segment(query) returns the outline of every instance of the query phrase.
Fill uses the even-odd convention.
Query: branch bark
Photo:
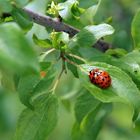
[[[70,36],[71,37],[78,33],[79,31],[79,30],[71,26],[59,21],[48,16],[42,15],[34,12],[30,10],[24,8],[23,10],[27,13],[30,19],[34,22],[45,27],[50,27],[56,30],[57,31],[63,31],[69,34]]]
[[[50,27],[57,31],[63,31],[69,34],[70,36],[71,37],[78,33],[79,31],[79,30],[69,25],[59,21],[48,16],[42,15],[34,12],[28,9],[24,9],[26,8],[23,9],[25,13],[29,16],[30,20],[31,20],[35,23],[36,23],[45,27]],[[94,46],[96,48],[103,52],[104,52],[108,49],[112,47],[112,45],[107,42],[103,41],[105,40],[100,39]]]

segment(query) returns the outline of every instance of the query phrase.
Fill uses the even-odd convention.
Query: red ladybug
[[[94,69],[89,72],[89,76],[91,83],[92,83],[100,87],[101,88],[108,88],[111,84],[111,77],[110,76],[106,71],[100,70],[96,68],[97,69]]]

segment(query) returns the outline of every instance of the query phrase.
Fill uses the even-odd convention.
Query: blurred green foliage
[[[35,59],[30,59],[26,54],[21,57],[17,56],[17,61],[12,61],[12,55],[9,55],[8,60],[9,63],[7,68],[7,64],[4,63],[5,60],[3,56],[3,62],[0,67],[4,69],[1,73],[5,73],[5,69],[9,69],[8,70],[8,74],[6,74],[4,78],[0,74],[0,78],[3,83],[0,83],[6,86],[7,91],[0,86],[0,140],[12,140],[16,126],[19,115],[25,107],[19,100],[18,96],[16,92],[14,83],[12,81],[13,76],[9,76],[15,69],[23,71],[23,67],[29,67],[37,72],[39,65]],[[127,51],[131,51],[133,48],[133,44],[131,34],[131,23],[135,13],[140,6],[140,0],[117,0],[113,1],[107,0],[102,0],[98,11],[95,17],[94,22],[96,24],[104,22],[111,24],[115,29],[115,34],[109,37],[105,37],[106,40],[113,43],[114,48],[119,48],[124,49]],[[75,121],[74,113],[72,110],[76,101],[76,97],[78,96],[78,100],[82,96],[81,93],[86,91],[82,89],[79,89],[80,85],[78,80],[70,73],[66,75],[64,74],[57,87],[57,95],[60,99],[59,114],[58,113],[59,119],[57,125],[55,129],[51,134],[48,139],[51,140],[71,140],[71,130],[74,129],[73,125]],[[133,124],[131,120],[133,112],[133,109],[129,108],[128,105],[119,103],[113,103],[112,113],[106,117],[106,113],[102,115],[99,114],[98,117],[105,117],[103,127],[100,131],[97,140],[139,140],[140,136],[140,119],[136,120],[136,124]],[[24,39],[23,35],[15,26],[18,36],[15,38],[15,42],[11,43],[7,42],[10,47],[11,51],[13,51],[11,46],[18,40],[17,45],[21,47],[23,54],[27,50],[22,48],[24,46],[31,48],[30,52],[35,58],[34,49],[39,54],[44,48],[37,49],[35,44],[32,41],[32,37],[35,32],[38,37],[34,36],[34,40],[36,40],[38,44],[44,44],[44,39],[40,43],[38,38],[44,38],[48,37],[47,31],[44,31],[45,28],[37,25],[33,25],[33,28],[31,22],[25,21],[26,24],[20,23],[23,28],[25,28],[25,31],[32,28],[25,36],[28,38],[29,43],[24,44],[20,39]],[[50,1],[44,0],[33,0],[27,7],[36,11],[45,12],[47,5]],[[96,0],[79,0],[80,7],[87,8],[98,1]],[[12,30],[5,29],[1,27],[0,30],[0,38],[4,37],[3,32],[8,38],[8,36],[12,37],[12,34],[16,32],[12,32]],[[8,12],[12,10],[11,6],[10,6],[8,0],[6,5],[2,6],[0,12]],[[133,64],[132,57],[136,56],[134,51],[131,58],[127,56],[119,61],[124,62],[123,59],[125,59]],[[56,61],[52,58],[59,57],[57,52],[52,55],[48,55],[48,63],[51,60]],[[94,110],[96,113],[92,112],[85,117],[92,117],[97,119],[95,115],[98,111],[99,110]],[[25,1],[17,0],[19,6],[27,5],[27,0]],[[104,62],[109,62],[110,58],[102,56],[102,58],[98,58],[95,56],[94,60],[103,58]],[[39,84],[44,88],[45,88],[44,82],[45,81],[41,80],[36,82]],[[90,127],[90,125],[85,118],[83,126]],[[91,131],[89,134],[93,131],[96,131],[96,125],[98,128],[98,124],[96,124],[95,127],[91,127]],[[128,73],[133,70],[127,64]],[[39,88],[35,89],[31,89],[37,92],[41,92]],[[91,56],[91,52],[90,49],[88,53],[87,51],[87,56]],[[62,2],[66,0],[55,0],[55,2]],[[121,68],[125,70],[125,67],[122,62]],[[26,90],[30,90],[30,88],[27,84]],[[19,60],[22,66],[17,65]],[[13,79],[18,81],[18,76]],[[4,53],[10,53],[6,52],[6,48],[5,47]],[[94,55],[99,54],[99,53],[94,52]],[[31,77],[28,81],[30,85]],[[24,59],[26,63],[21,62]],[[134,79],[139,73],[137,75],[133,75]],[[113,59],[110,63],[114,63]],[[32,125],[30,130],[32,133]],[[57,64],[57,69],[60,68]],[[89,100],[86,102],[90,104]],[[55,117],[54,113],[52,117]],[[78,116],[79,119],[82,116]],[[20,140],[19,138],[14,140]],[[27,121],[28,126],[28,120],[24,119]],[[84,49],[80,51],[85,51]],[[29,28],[27,27],[29,24]],[[49,79],[51,82],[53,81]],[[83,113],[81,109],[80,111]],[[69,85],[71,86],[64,86]],[[123,54],[118,55],[119,56]],[[97,56],[100,57],[100,55]]]
[[[95,17],[95,21],[96,23],[105,22],[107,21],[109,17],[112,17],[111,25],[115,28],[115,34],[109,38],[109,40],[111,39],[113,43],[113,47],[114,46],[117,48],[123,48],[129,51],[132,50],[132,45],[133,47],[131,35],[130,29],[131,31],[131,24],[133,17],[135,13],[138,9],[140,5],[140,1],[138,0],[117,0],[113,1],[107,0],[103,0],[101,3],[100,7]],[[88,7],[92,4],[98,0],[88,0],[88,2],[86,2],[83,0],[79,0],[82,7]]]
[[[97,13],[96,18],[98,22],[107,21],[108,17],[112,17],[112,21],[111,25],[115,28],[115,34],[111,37],[113,38],[112,43],[113,41],[113,46],[117,48],[123,48],[129,51],[132,50],[133,46],[133,44],[131,36],[131,24],[133,17],[135,13],[138,9],[140,4],[140,1],[138,0],[114,0],[116,1],[104,0],[106,1],[102,1],[102,3],[100,7],[100,10],[98,10],[98,15]]]

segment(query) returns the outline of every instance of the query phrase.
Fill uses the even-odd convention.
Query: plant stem
[[[87,61],[81,57],[73,54],[68,54],[68,55],[73,57],[77,59],[83,61],[81,62],[87,63]]]
[[[55,19],[48,16],[39,14],[32,11],[28,9],[24,8],[23,10],[29,17],[29,19],[35,23],[36,23],[45,27],[50,27],[54,29],[56,31],[62,31],[67,33],[71,36],[69,37],[72,37],[77,34],[80,30],[73,27],[67,24],[65,24],[65,23]],[[98,49],[103,52],[104,52],[108,49],[112,47],[112,45],[110,43],[106,42],[101,39],[99,40],[98,40],[96,44],[95,43],[93,47],[97,48]]]
[[[67,33],[71,36],[69,37],[72,37],[77,34],[80,30],[73,27],[67,24],[65,24],[65,23],[55,19],[48,16],[39,14],[28,9],[24,8],[23,11],[29,16],[29,20],[33,21],[33,22],[43,26],[46,27],[50,27],[54,29],[56,31],[62,31]],[[96,44],[93,45],[95,46],[92,46],[103,52],[104,52],[108,49],[113,47],[112,46],[110,43],[103,41],[105,40],[99,39],[101,40],[98,40]],[[11,16],[11,14],[9,13],[3,13],[2,17],[5,18]]]
[[[41,56],[39,60],[40,62],[44,60],[47,55],[54,51],[55,51],[54,47],[53,49],[51,49],[47,51]]]
[[[68,33],[71,37],[78,33],[79,31],[79,30],[71,26],[57,20],[55,20],[55,19],[48,16],[42,15],[34,12],[28,9],[24,8],[23,10],[28,14],[30,19],[34,22],[41,25],[46,27],[50,27],[54,29],[56,31],[63,31]]]
[[[67,62],[73,65],[78,68],[85,73],[89,74],[88,73],[85,69],[82,68],[84,67],[82,67],[76,63],[68,59],[66,59],[66,63]]]
[[[62,69],[56,81],[55,82],[55,83],[52,89],[52,94],[56,93],[55,92],[55,90],[59,82],[62,75],[64,71],[64,69]]]
[[[64,55],[65,55],[64,52],[61,51],[60,53],[60,57],[58,58],[61,58],[62,62],[62,69],[56,81],[55,82],[55,83],[52,89],[52,94],[54,94],[56,88],[63,73],[65,70],[65,74],[67,72],[66,69],[65,63],[66,59]]]

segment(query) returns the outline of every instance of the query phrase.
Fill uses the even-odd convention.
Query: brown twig
[[[79,30],[69,25],[64,23],[59,20],[57,20],[48,16],[39,14],[28,9],[24,8],[23,10],[29,17],[29,19],[35,23],[36,23],[45,27],[50,27],[54,29],[56,31],[63,31],[69,34],[70,36],[71,37],[75,35],[79,32]],[[96,44],[93,46],[96,48],[103,52],[104,52],[108,49],[112,47],[113,46],[109,43],[104,41],[105,40],[99,39],[101,40],[98,40]],[[3,14],[4,17],[8,16],[7,17],[11,15],[7,13]]]
[[[24,9],[26,8],[22,9],[29,15],[31,21],[32,20],[34,22],[38,24],[46,27],[50,27],[57,31],[63,31],[69,34],[70,36],[71,37],[78,33],[79,31],[79,30],[73,27],[58,20],[56,20],[48,16],[42,15],[34,12],[28,9]],[[108,49],[112,47],[112,45],[104,41],[105,40],[100,39],[94,46],[96,48],[103,52],[104,52]]]
[[[48,16],[42,15],[34,12],[28,9],[24,9],[26,8],[22,9],[27,13],[32,21],[38,24],[46,27],[50,27],[57,31],[63,31],[68,33],[71,37],[78,33],[79,31],[80,30],[76,29],[75,28],[60,21],[54,19]]]

